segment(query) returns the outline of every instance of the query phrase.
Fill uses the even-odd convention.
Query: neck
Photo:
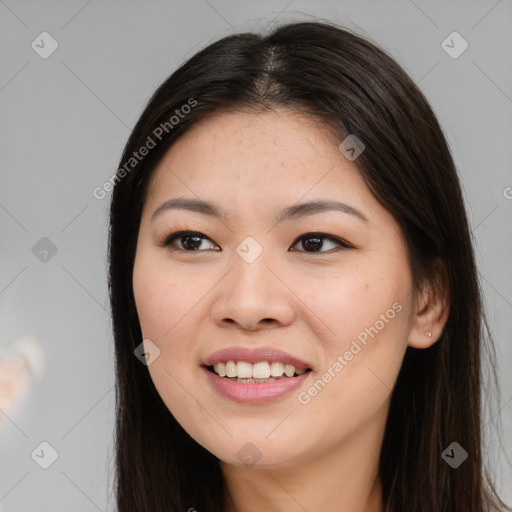
[[[326,512],[380,512],[384,510],[382,500],[382,487],[378,472],[379,458],[388,408],[384,408],[379,417],[375,417],[367,424],[362,426],[335,446],[328,446],[320,453],[306,455],[292,464],[286,465],[259,467],[237,466],[220,461],[220,465],[224,479],[224,512],[255,512],[263,510],[271,512],[281,512],[319,510]]]

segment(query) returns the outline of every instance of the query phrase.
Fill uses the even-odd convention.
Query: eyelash
[[[168,247],[170,251],[195,253],[196,252],[204,252],[204,250],[189,250],[173,248],[170,248],[171,244],[176,240],[180,238],[193,237],[211,240],[205,235],[196,231],[185,231],[181,230],[170,234],[163,238],[164,239],[157,244],[161,247]],[[302,240],[310,238],[318,238],[331,241],[337,243],[341,248],[348,249],[352,249],[356,247],[337,237],[319,232],[308,232],[297,238],[292,245],[292,247]],[[310,254],[319,254],[330,253],[327,251],[311,251],[299,250],[298,252],[304,252]]]

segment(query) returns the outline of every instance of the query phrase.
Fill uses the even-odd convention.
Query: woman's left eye
[[[343,240],[333,236],[322,233],[308,233],[298,238],[294,244],[295,245],[302,241],[302,246],[305,247],[307,246],[312,251],[298,251],[301,252],[327,252],[325,251],[319,251],[324,245],[324,240],[327,240],[332,243],[336,246],[340,246],[348,249],[354,247]]]
[[[174,247],[171,249],[183,252],[190,252],[199,251],[203,240],[208,240],[210,239],[200,232],[188,231],[180,231],[167,236],[160,245],[163,247],[172,246],[176,241],[180,243],[181,247]],[[323,233],[307,233],[298,237],[291,248],[302,242],[302,247],[307,250],[297,252],[327,252],[323,250],[325,241],[327,241],[337,246],[349,249],[355,247],[339,238]],[[213,250],[218,251],[215,247]]]

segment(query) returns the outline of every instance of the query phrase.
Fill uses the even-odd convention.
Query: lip
[[[296,377],[286,378],[282,378],[273,382],[257,383],[247,383],[232,381],[227,378],[218,375],[212,372],[206,367],[202,365],[201,369],[205,374],[207,378],[217,392],[226,397],[236,402],[261,404],[265,403],[269,403],[290,393],[296,389],[308,379],[313,372],[312,371],[306,372]]]
[[[202,364],[205,366],[212,366],[220,362],[235,361],[242,361],[254,364],[260,362],[280,362],[284,364],[291,364],[297,369],[309,369],[314,370],[310,363],[304,361],[286,352],[270,347],[262,347],[254,349],[250,349],[246,347],[230,347],[225,349],[215,352],[206,358]]]

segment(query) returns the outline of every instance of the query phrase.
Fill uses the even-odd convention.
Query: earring
[[[429,337],[432,337],[432,333],[430,332],[425,332],[425,335]]]

